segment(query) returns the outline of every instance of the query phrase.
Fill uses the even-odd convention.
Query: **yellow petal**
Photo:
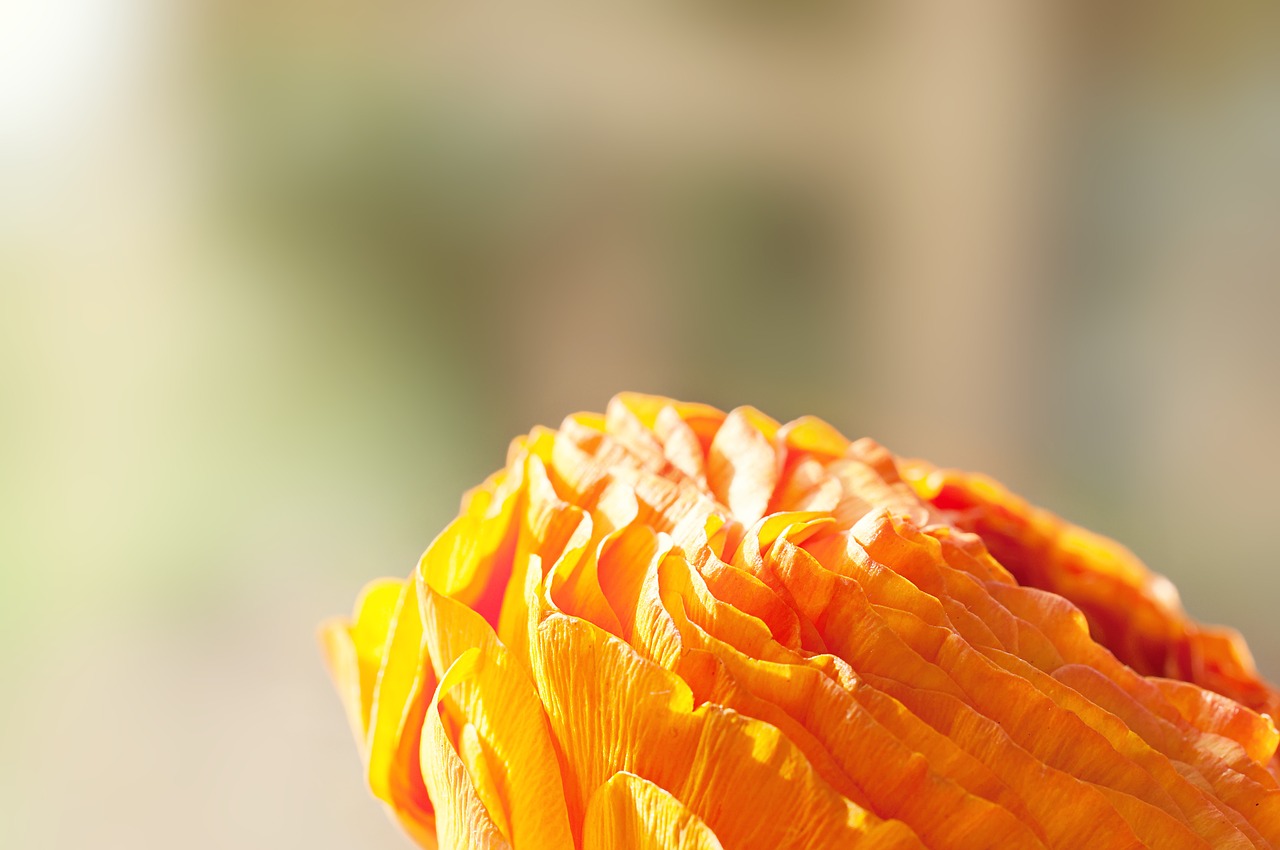
[[[779,429],[778,438],[787,448],[789,453],[804,453],[816,455],[828,459],[835,459],[844,454],[851,442],[825,421],[811,416],[804,416],[785,424]]]
[[[562,500],[550,480],[544,463],[538,455],[527,458],[526,473],[527,481],[510,570],[497,623],[497,633],[509,649],[523,661],[527,656],[528,607],[524,592],[525,578],[530,570],[536,570],[541,581],[543,571],[557,560],[576,537],[581,536],[583,524],[587,524],[586,535],[590,535],[590,520],[585,511]]]
[[[368,736],[368,777],[372,792],[399,813],[417,820],[429,821],[433,806],[422,780],[418,756],[422,724],[426,706],[426,695],[434,690],[435,678],[425,656],[417,592],[412,582],[407,582],[401,590],[390,625],[391,632],[375,687]]]
[[[421,558],[419,570],[434,588],[457,598],[484,614],[492,622],[497,623],[497,610],[504,591],[514,533],[513,513],[523,485],[524,464],[518,458],[509,470],[494,476],[483,486],[469,494],[462,511],[429,546]]]
[[[425,711],[421,740],[421,771],[432,799],[437,802],[436,826],[439,845],[447,850],[510,850],[510,845],[499,829],[476,791],[472,778],[445,730],[439,709],[440,702],[451,690],[474,674],[480,658],[480,650],[473,649],[459,657],[443,676]]]
[[[397,579],[379,579],[366,585],[357,599],[352,619],[336,618],[321,625],[320,636],[325,661],[339,691],[355,734],[363,749],[365,745],[376,678],[384,657],[394,611],[405,582]]]
[[[560,770],[545,713],[530,678],[513,655],[497,638],[490,625],[474,611],[420,583],[427,644],[433,667],[457,671],[449,683],[449,700],[477,739],[466,746],[474,753],[468,761],[477,767],[471,773],[476,790],[499,829],[521,850],[557,850],[572,844]],[[456,666],[465,658],[470,659],[463,667]]]
[[[653,783],[629,773],[617,773],[595,791],[587,806],[583,837],[583,850],[723,850],[721,843],[707,825],[677,799]]]

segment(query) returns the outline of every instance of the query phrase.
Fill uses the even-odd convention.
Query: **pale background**
[[[1072,518],[1121,538],[1178,583],[1193,614],[1241,627],[1268,673],[1280,677],[1280,625],[1276,623],[1280,392],[1280,45],[1275,2],[680,0],[420,0],[2,0],[0,33],[0,847],[389,848],[407,846],[363,790],[355,748],[318,660],[315,623],[347,609],[365,579],[407,572],[468,487],[501,463],[509,437],[630,388],[764,410],[781,419],[816,412],[852,435],[872,434],[899,452],[988,471]]]

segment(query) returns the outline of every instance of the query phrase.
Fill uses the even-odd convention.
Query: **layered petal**
[[[1277,694],[1258,678],[1239,639],[1186,619],[1170,586],[1120,547],[1026,504],[988,480],[901,460],[871,439],[851,441],[813,417],[780,424],[750,407],[731,411],[629,393],[612,400],[604,414],[578,414],[513,442],[506,467],[467,496],[459,516],[433,541],[408,581],[380,580],[367,587],[350,619],[325,624],[321,644],[367,764],[370,787],[422,846],[538,848],[1030,848],[1263,848],[1280,846],[1280,789],[1275,776]]]

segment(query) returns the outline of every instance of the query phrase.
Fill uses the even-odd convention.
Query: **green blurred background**
[[[730,406],[752,403],[781,420],[809,412],[907,454],[986,471],[1073,519],[1120,538],[1177,583],[1193,615],[1242,628],[1266,672],[1280,676],[1280,631],[1275,620],[1280,336],[1280,29],[1275,2],[701,0],[641,2],[442,0],[9,0],[0,7],[0,847],[406,847],[363,789],[357,755],[313,641],[318,620],[346,611],[367,578],[406,574],[467,489],[501,464],[510,437],[631,388]]]

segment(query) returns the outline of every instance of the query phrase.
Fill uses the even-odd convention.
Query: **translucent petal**
[[[583,850],[722,850],[721,844],[709,827],[676,798],[653,783],[629,773],[617,773],[595,791],[588,803],[583,832]]]

